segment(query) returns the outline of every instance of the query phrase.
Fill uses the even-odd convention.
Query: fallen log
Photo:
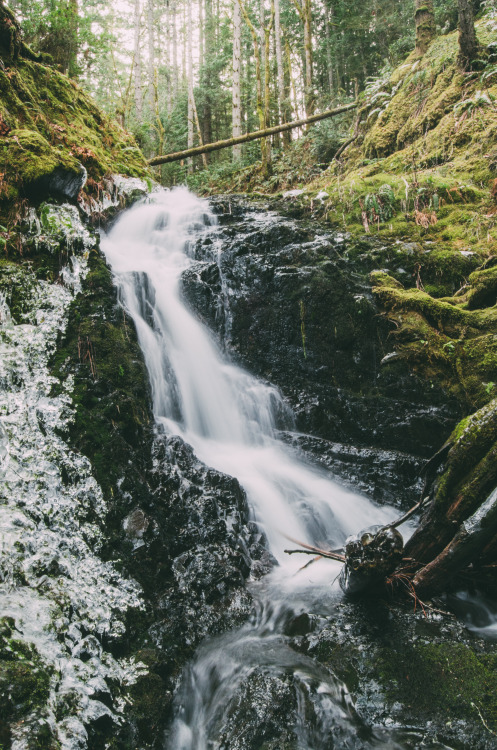
[[[233,138],[223,140],[212,143],[206,144],[185,150],[152,158],[147,162],[151,166],[156,166],[188,158],[241,144],[262,138],[267,137],[299,127],[302,127],[309,124],[344,113],[358,107],[356,102],[314,115],[308,118],[264,129]]]

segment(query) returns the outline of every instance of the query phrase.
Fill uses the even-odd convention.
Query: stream
[[[238,479],[247,494],[253,518],[264,534],[275,562],[274,570],[261,581],[248,584],[255,601],[252,617],[242,628],[206,641],[184,671],[175,697],[175,719],[163,746],[169,750],[198,750],[253,747],[295,748],[318,750],[329,748],[417,748],[421,737],[394,729],[368,729],[358,717],[346,685],[325,667],[289,647],[287,635],[302,612],[317,611],[330,616],[342,597],[336,580],[340,564],[322,560],[302,569],[307,558],[286,555],[284,549],[294,546],[288,538],[330,548],[341,548],[347,536],[374,523],[385,523],[399,514],[397,509],[378,505],[335,482],[327,472],[305,463],[279,436],[279,430],[292,431],[294,416],[277,389],[231,363],[222,353],[212,333],[202,325],[181,299],[181,276],[193,264],[192,249],[199,236],[216,236],[216,220],[207,203],[182,188],[156,193],[121,216],[108,235],[102,237],[102,249],[113,270],[123,304],[134,320],[150,377],[154,413],[158,428],[168,434],[179,435],[205,464]],[[290,723],[276,744],[266,745],[264,732],[257,724],[273,691],[283,691],[289,704]],[[446,747],[436,743],[422,747]]]
[[[462,591],[435,605],[458,615],[420,608],[403,596],[344,597],[338,583],[339,562],[285,552],[304,543],[338,550],[349,535],[400,516],[421,492],[419,469],[450,433],[456,417],[440,391],[412,376],[399,357],[371,296],[368,274],[381,261],[402,279],[404,255],[369,238],[364,243],[240,198],[200,199],[183,188],[148,192],[147,184],[132,179],[122,187],[135,201],[100,238],[69,203],[30,209],[23,232],[25,257],[0,267],[0,746],[14,750],[130,750],[444,750],[495,750],[491,721],[497,684],[496,603],[478,591]],[[108,220],[122,205],[118,194],[111,207]]]

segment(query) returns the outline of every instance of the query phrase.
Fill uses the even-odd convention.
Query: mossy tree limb
[[[416,531],[406,545],[406,554],[423,563],[427,563],[439,554],[449,544],[462,523],[478,510],[480,505],[494,489],[497,483],[497,399],[494,400],[471,416],[464,419],[455,429],[447,443],[450,448],[443,473],[438,477],[433,490],[434,499]]]

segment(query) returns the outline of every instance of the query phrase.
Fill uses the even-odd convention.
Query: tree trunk
[[[148,104],[151,117],[153,116],[155,108],[155,90],[154,86],[155,70],[155,55],[154,32],[154,0],[148,0],[147,7],[147,26],[148,48]]]
[[[334,11],[333,8],[328,9],[325,3],[324,13],[325,11],[325,23],[326,45],[326,54],[327,64],[328,82],[329,94],[332,96],[334,92],[333,71],[331,41],[331,28],[330,15],[332,19]]]
[[[232,91],[232,137],[236,138],[242,135],[241,118],[241,23],[242,19],[241,14],[240,0],[234,0],[233,33],[233,68]],[[242,154],[242,148],[240,144],[233,148],[233,161],[237,161],[241,160]]]
[[[194,118],[194,110],[193,79],[192,44],[192,8],[191,10],[192,0],[187,0],[187,23],[185,23],[187,40],[186,48],[187,60],[187,74],[188,96],[188,108],[187,117],[188,121],[187,134],[188,149],[193,148]],[[189,158],[187,162],[188,170],[189,175],[193,172],[193,159]]]
[[[173,107],[177,96],[179,87],[179,77],[178,73],[179,69],[178,54],[178,40],[177,17],[177,4],[176,0],[170,0],[169,9],[170,16],[172,20],[172,51],[173,55],[172,64],[172,93]]]
[[[298,13],[303,24],[304,34],[304,81],[305,101],[306,119],[312,116],[314,109],[313,75],[312,36],[312,11],[311,0],[293,0],[294,5]]]
[[[497,401],[496,398],[457,426],[449,440],[425,468],[426,477],[425,486],[430,487],[431,502],[421,519],[418,527],[405,546],[405,556],[416,562],[418,569],[412,583],[421,596],[446,590],[450,580],[471,562],[475,570],[490,564],[494,566],[497,561]]]
[[[79,70],[78,65],[78,28],[79,24],[78,5],[78,0],[69,0],[68,7],[68,20],[69,38],[70,40],[68,54],[68,75],[73,78],[77,76]]]
[[[214,151],[234,146],[240,143],[244,143],[259,139],[263,139],[294,128],[303,127],[323,119],[335,116],[346,112],[356,108],[358,104],[354,102],[322,113],[313,115],[312,117],[257,131],[238,137],[203,145],[192,149],[150,159],[147,163],[151,166],[168,163],[204,153],[208,153]]]
[[[198,4],[199,16],[199,69],[201,69],[204,63],[204,11],[203,0],[199,0]]]
[[[259,123],[260,132],[265,131],[266,124],[264,114],[263,90],[261,66],[261,56],[258,33],[248,14],[243,0],[240,0],[240,5],[243,16],[249,28],[253,41],[255,63],[256,85],[256,107]],[[267,142],[265,138],[261,139],[261,153],[262,169],[263,173],[267,173],[268,167],[268,157]],[[246,142],[237,140],[237,142]]]
[[[471,517],[462,523],[452,540],[436,558],[420,570],[413,579],[413,585],[419,595],[424,596],[439,592],[443,581],[443,587],[463,568],[478,558],[487,543],[491,541],[497,532],[497,488],[489,496],[486,501]]]
[[[205,64],[202,83],[204,92],[203,123],[203,137],[204,143],[208,143],[212,141],[212,108],[211,93],[212,85],[210,64],[215,47],[215,33],[212,4],[212,0],[205,0],[205,32],[204,36]]]
[[[311,0],[303,0],[304,20],[304,31],[305,61],[306,65],[305,76],[306,100],[306,117],[309,118],[314,112],[315,104],[313,86],[313,67],[312,44],[312,11]]]
[[[267,128],[270,120],[270,41],[271,33],[274,23],[275,11],[274,0],[271,0],[271,15],[269,25],[264,27],[264,127]],[[271,161],[271,143],[268,139],[267,144],[267,159],[266,174],[270,173],[269,172]]]
[[[280,16],[280,0],[275,0],[275,51],[277,67],[277,95],[279,119],[279,123],[283,123],[288,120],[285,113],[285,96],[284,73],[281,37],[282,39],[282,34]]]
[[[140,31],[141,15],[140,0],[135,0],[134,11],[134,92],[136,120],[140,123],[142,122],[142,108],[143,94],[142,73],[140,47]]]
[[[187,89],[187,19],[187,10],[185,6],[183,6],[182,18],[181,31],[180,41],[181,51],[181,79],[183,88],[186,84]]]
[[[458,64],[465,69],[471,61],[477,58],[478,54],[478,43],[474,23],[473,9],[469,0],[458,0],[459,30],[459,47]]]
[[[295,85],[292,68],[291,51],[288,38],[286,36],[285,43],[286,75],[287,77],[286,88],[286,101],[288,105],[288,112],[290,116],[284,119],[290,120],[294,112],[298,113],[298,105]],[[291,131],[289,131],[287,136],[290,143],[291,137]],[[292,109],[292,94],[294,106]]]
[[[416,44],[415,49],[416,53],[423,55],[426,51],[436,32],[434,14],[433,0],[415,0],[415,15],[416,37]]]
[[[170,4],[166,7],[165,30],[165,62],[167,74],[166,112],[168,116],[171,114],[173,106],[173,77],[172,66],[171,43],[172,39],[171,16],[171,9]]]

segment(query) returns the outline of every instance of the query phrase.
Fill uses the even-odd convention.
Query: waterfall
[[[282,410],[281,397],[275,388],[262,383],[224,358],[210,333],[182,301],[180,289],[181,274],[192,261],[188,251],[195,236],[215,229],[215,218],[205,202],[183,189],[154,193],[147,201],[126,212],[102,243],[103,250],[112,267],[125,306],[134,320],[150,377],[155,418],[166,431],[182,436],[206,464],[237,478],[246,491],[258,521],[267,535],[272,552],[281,564],[288,562],[282,548],[289,545],[285,536],[297,537],[302,541],[340,546],[347,535],[363,527],[392,519],[389,511],[372,506],[369,501],[344,489],[325,475],[299,462],[277,438],[275,414]]]
[[[294,731],[299,747],[328,747],[326,738],[330,732],[341,732],[355,721],[345,686],[311,660],[290,651],[281,635],[282,623],[288,620],[288,614],[311,589],[316,597],[328,591],[339,569],[338,564],[321,561],[307,570],[304,577],[294,574],[304,564],[297,554],[291,558],[284,552],[289,536],[311,544],[341,546],[348,535],[373,523],[385,523],[395,515],[391,508],[378,508],[364,498],[343,488],[324,472],[305,464],[278,438],[275,415],[287,410],[278,391],[229,362],[220,350],[213,336],[181,299],[181,276],[192,262],[192,246],[198,237],[216,233],[216,221],[207,204],[183,188],[155,193],[123,215],[102,242],[102,248],[114,272],[123,303],[134,320],[149,373],[156,422],[165,432],[180,435],[207,465],[237,478],[245,490],[255,518],[267,536],[270,548],[279,565],[261,587],[259,609],[253,621],[237,633],[221,637],[200,648],[196,662],[188,669],[178,694],[178,713],[169,746],[175,750],[196,750],[231,746],[216,739],[231,695],[261,663],[276,676],[293,670],[297,694],[297,720]],[[322,742],[311,738],[303,717],[312,702]],[[399,747],[383,739],[374,739],[359,747]]]

